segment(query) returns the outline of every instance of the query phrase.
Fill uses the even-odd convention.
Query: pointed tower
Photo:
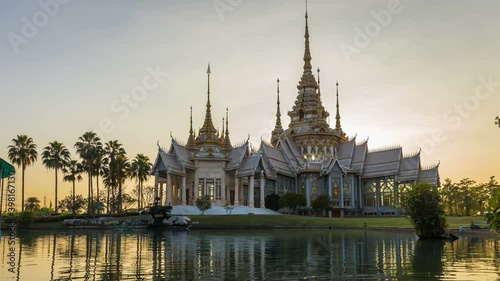
[[[308,21],[307,2],[306,2],[305,25],[305,42],[303,73],[298,85],[297,86],[298,92],[296,100],[292,110],[287,113],[291,119],[289,127],[294,134],[299,132],[303,134],[317,132],[321,131],[326,132],[329,128],[327,121],[329,114],[323,106],[320,97],[319,87],[312,72],[312,66],[311,62],[312,58],[310,48],[310,39]]]
[[[336,118],[335,116],[336,122],[335,129],[335,133],[343,138],[345,138],[345,134],[342,130],[340,120],[341,119],[339,109],[339,90],[338,92],[339,84],[337,80],[336,85]]]
[[[276,122],[274,130],[272,132],[271,140],[271,144],[276,147],[279,139],[279,137],[283,132],[284,131],[282,127],[281,120],[280,106],[279,91],[279,85],[280,81],[278,77],[277,82],[277,105],[276,118]]]
[[[229,135],[228,117],[228,108],[226,108],[226,117],[225,122],[226,120],[225,129],[226,127],[225,133],[223,146],[222,150],[227,153],[227,152],[231,151],[233,147],[232,146]]]
[[[206,113],[204,122],[203,127],[199,129],[198,136],[195,142],[196,146],[207,144],[216,144],[218,139],[217,135],[218,135],[217,131],[214,127],[211,114],[210,93],[210,76],[211,72],[210,68],[210,64],[208,64],[207,73],[208,81],[207,92],[207,96]]]
[[[192,112],[192,105],[190,108],[190,127],[188,140],[186,146],[189,150],[196,150],[195,143],[195,135],[193,129]]]

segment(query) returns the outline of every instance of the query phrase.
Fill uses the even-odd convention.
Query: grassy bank
[[[192,229],[211,228],[223,229],[224,228],[264,228],[285,227],[294,228],[321,227],[344,228],[393,228],[410,229],[413,227],[405,217],[366,217],[344,218],[329,218],[285,215],[213,215],[195,216],[188,216],[197,224],[193,224]],[[448,228],[457,230],[459,226],[466,225],[470,225],[471,221],[478,222],[484,222],[484,217],[447,217]],[[64,228],[61,222],[47,222],[43,223],[39,222],[33,223],[29,228],[41,228],[45,229],[58,228]],[[134,219],[138,217],[124,217],[119,220]]]

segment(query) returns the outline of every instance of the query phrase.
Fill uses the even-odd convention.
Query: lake
[[[451,244],[440,241],[419,241],[412,233],[405,231],[302,229],[288,230],[209,230],[155,231],[138,230],[120,231],[116,230],[40,231],[18,231],[12,248],[5,230],[0,241],[1,250],[0,280],[483,280],[499,280],[500,252],[498,240],[486,235],[467,235]]]

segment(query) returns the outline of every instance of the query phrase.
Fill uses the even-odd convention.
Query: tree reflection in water
[[[186,231],[98,231],[84,230],[57,233],[41,232],[19,232],[22,247],[18,248],[17,278],[0,274],[0,280],[73,280],[77,279],[94,280],[267,280],[324,279],[371,279],[438,280],[446,277],[460,279],[474,279],[476,272],[485,278],[498,278],[499,258],[498,240],[481,237],[467,237],[456,242],[443,244],[439,241],[418,241],[414,235],[408,232],[403,233],[368,230],[280,230],[244,231],[231,230],[219,231],[198,230]]]

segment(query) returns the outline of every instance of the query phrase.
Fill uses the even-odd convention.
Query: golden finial
[[[321,94],[320,91],[320,69],[318,66],[317,70],[318,80],[318,92],[319,96]]]
[[[339,106],[339,100],[338,96],[339,96],[338,92],[338,88],[339,84],[337,80],[336,85],[336,125],[335,129],[341,131],[340,119]]]

